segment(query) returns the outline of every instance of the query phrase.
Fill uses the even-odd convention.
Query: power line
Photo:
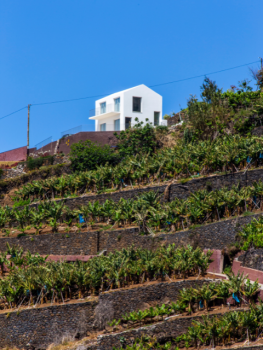
[[[0,120],[10,116],[22,110],[27,108],[27,106],[24,107],[9,114],[5,116],[0,118]]]
[[[165,83],[158,84],[150,86],[148,87],[153,87],[165,85],[175,83],[184,81],[193,79],[198,78],[205,76],[222,72],[226,71],[231,70],[242,67],[252,64],[257,63],[260,61],[259,60],[249,63],[234,67],[221,70],[209,73],[196,76],[191,77],[178,80]]]
[[[63,100],[48,102],[33,104],[30,105],[34,106],[43,105],[59,103],[75,101],[87,99],[101,97],[101,96],[105,96],[106,94],[101,95],[91,96],[79,98]]]
[[[215,74],[235,69],[259,62],[259,60],[256,61],[237,66],[217,71],[204,74],[187,78],[182,79],[164,83],[157,84],[149,86],[149,87],[153,87],[166,85],[180,82],[194,79],[209,75]],[[36,106],[45,105],[68,102],[77,101],[86,99],[95,98],[107,95],[109,94],[101,94],[99,95],[94,96],[90,96],[79,98],[71,99],[48,102],[39,103],[31,104],[31,106]],[[28,107],[26,106],[5,116],[1,118],[0,119],[0,120],[10,116]]]

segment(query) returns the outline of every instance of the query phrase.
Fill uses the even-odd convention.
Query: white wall
[[[141,121],[146,122],[146,117],[154,126],[154,112],[160,112],[160,116],[159,125],[162,121],[162,96],[158,94],[144,85],[139,85],[139,86],[116,93],[105,97],[96,101],[95,108],[100,108],[100,104],[105,101],[107,105],[114,105],[114,99],[120,97],[120,116],[109,117],[101,120],[96,120],[96,130],[99,131],[100,129],[100,124],[105,123],[107,124],[106,131],[114,130],[114,120],[120,118],[120,129],[123,130],[125,129],[125,117],[132,118],[131,123],[134,124],[136,123],[135,119],[137,117]],[[133,97],[141,97],[141,112],[133,112]]]
[[[132,119],[131,123],[133,124],[137,123],[135,121],[136,116],[140,121],[146,122],[145,121],[147,117],[154,126],[154,112],[160,112],[160,118],[159,123],[161,123],[162,117],[162,96],[158,94],[144,85],[140,85],[136,87],[125,91],[124,92],[124,113],[123,117],[131,117]],[[141,108],[141,112],[133,112],[133,97],[142,97],[141,104],[142,102]]]
[[[121,119],[120,116],[115,116],[117,117],[110,117],[103,119],[98,120],[100,121],[96,121],[96,126],[97,124],[98,129],[96,128],[97,131],[100,131],[100,125],[104,123],[106,123],[106,131],[114,131],[114,120],[119,119]],[[124,128],[124,123],[123,126],[121,120],[120,123],[120,129],[123,130]]]
[[[95,130],[98,131],[100,131],[100,125],[104,123],[106,123],[108,127],[106,127],[106,131],[113,131],[114,129],[114,120],[117,119],[121,118],[121,117],[123,114],[124,105],[123,100],[123,91],[110,95],[96,101],[95,104],[95,109],[100,108],[100,104],[104,102],[106,102],[106,105],[113,105],[114,103],[114,99],[121,97],[120,98],[120,116],[113,117],[109,117],[98,121],[97,119],[95,125]],[[120,122],[121,124],[123,123],[121,122]]]

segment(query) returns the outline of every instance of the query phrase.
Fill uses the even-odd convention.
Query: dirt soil
[[[12,312],[16,312],[29,309],[36,308],[44,308],[52,306],[61,306],[67,304],[83,303],[85,302],[98,301],[98,296],[88,296],[88,297],[81,299],[70,299],[64,300],[64,303],[60,302],[47,303],[34,305],[35,306],[26,306],[24,305],[17,308],[8,309],[0,310],[0,314],[8,313]]]
[[[78,227],[74,225],[69,228],[69,230],[67,224],[60,224],[57,229],[55,233],[64,233],[64,234],[82,232],[91,232],[109,230],[107,231],[119,229],[134,228],[138,226],[130,225],[109,225],[106,223],[98,223],[87,227],[84,223],[81,228]],[[21,235],[36,235],[36,230],[35,228],[31,228],[23,232],[17,228],[15,227],[14,227],[10,229],[8,228],[3,229],[6,230],[6,229],[11,232],[10,233],[6,233],[5,231],[0,230],[0,238],[6,237],[15,238]],[[39,232],[40,235],[45,234],[50,234],[55,232],[52,231],[52,227],[47,225],[43,225]]]

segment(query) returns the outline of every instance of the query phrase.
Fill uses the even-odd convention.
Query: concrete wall
[[[114,115],[110,114],[109,117],[96,120],[96,130],[99,131],[101,124],[106,123],[106,130],[114,130],[114,120],[120,119],[121,130],[125,130],[125,117],[132,118],[131,123],[135,125],[135,118],[137,118],[145,123],[147,117],[154,125],[154,112],[160,112],[160,118],[159,122],[162,123],[162,96],[158,94],[143,84],[138,86],[119,92],[113,94],[105,97],[96,101],[95,106],[96,110],[98,110],[97,114],[100,114],[100,104],[106,101],[106,106],[110,106],[114,104],[114,99],[120,98],[120,112]],[[132,104],[133,102],[133,97],[142,97],[141,104],[141,112],[133,112]],[[109,109],[113,111],[115,109]]]
[[[115,136],[113,131],[107,131],[105,132],[80,132],[69,136],[59,140],[58,148],[57,149],[57,153],[60,153],[69,154],[72,144],[75,143],[79,142],[81,140],[85,141],[88,140],[98,143],[102,145],[108,145],[113,146],[117,144],[117,140]],[[57,141],[53,141],[53,142],[46,145],[39,150],[39,151],[44,152],[50,152],[51,155],[53,155],[55,151],[56,147]],[[37,153],[36,149],[32,148],[31,150],[30,148],[30,153]]]
[[[123,117],[132,117],[132,124],[136,123],[134,118],[138,118],[140,122],[143,120],[144,124],[147,117],[154,126],[154,112],[160,112],[159,123],[163,122],[162,121],[162,96],[146,86],[142,84],[136,87],[129,89],[124,92],[124,111]],[[133,97],[142,97],[141,104],[141,112],[133,112]]]
[[[23,146],[23,147],[18,148],[4,152],[0,153],[0,161],[22,161],[26,160],[27,156],[27,146]]]
[[[63,336],[68,335],[79,337],[86,336],[87,332],[92,332],[92,325],[94,321],[94,309],[98,303],[93,301],[94,302],[86,302],[62,305],[37,308],[5,313],[0,314],[0,348],[9,347],[17,347],[20,349],[24,349],[29,343],[31,346],[31,350],[34,346],[38,349],[46,349],[48,345],[57,340],[61,340]]]
[[[238,272],[245,274],[243,275],[248,275],[248,279],[252,280],[250,281],[256,281],[257,279],[259,283],[262,284],[263,284],[263,271],[261,271],[254,269],[242,266],[240,261],[235,260],[233,261],[232,270],[236,276]],[[260,294],[261,298],[262,300],[263,298],[263,292],[262,290]]]

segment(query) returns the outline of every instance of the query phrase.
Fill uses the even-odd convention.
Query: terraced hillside
[[[235,348],[253,343],[261,350],[263,314],[261,285],[256,281],[257,277],[263,279],[262,269],[263,151],[263,138],[250,135],[262,120],[263,96],[261,91],[223,92],[216,87],[210,91],[211,81],[204,81],[202,101],[189,100],[188,107],[183,111],[184,123],[172,129],[139,124],[116,137],[119,141],[117,149],[103,148],[88,142],[75,145],[72,149],[71,165],[47,168],[29,173],[25,177],[0,182],[1,201],[10,204],[0,206],[0,348],[71,350],[161,349],[198,348]]]

